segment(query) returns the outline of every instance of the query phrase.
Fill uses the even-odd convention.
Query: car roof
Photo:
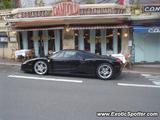
[[[82,52],[86,52],[84,50],[80,50],[70,49],[64,49],[60,51],[76,51],[79,52],[77,51]]]

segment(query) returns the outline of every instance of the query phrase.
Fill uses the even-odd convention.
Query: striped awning
[[[81,30],[94,29],[116,29],[129,28],[129,26],[127,25],[117,25],[113,26],[103,25],[96,25],[94,26],[74,26],[68,27],[72,30],[79,30],[83,29]]]
[[[14,30],[18,32],[23,31],[37,31],[50,30],[60,30],[65,28],[63,27],[51,27],[47,28],[29,28],[21,29],[17,28],[19,29],[15,28]]]
[[[101,25],[87,25],[83,26],[85,25],[81,26],[83,25],[79,26],[80,25],[76,26],[69,26],[67,27],[71,30],[83,30],[98,29],[116,29],[129,28],[129,26],[127,25],[117,25],[113,26]],[[57,27],[53,27],[39,28],[27,28],[23,29],[17,28],[13,29],[16,31],[32,31],[47,30],[62,30],[66,28],[65,26],[57,26],[59,27],[55,26]]]

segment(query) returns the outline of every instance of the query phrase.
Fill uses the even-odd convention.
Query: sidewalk
[[[21,62],[16,62],[15,60],[7,59],[0,58],[0,65],[9,65],[20,66],[21,64]]]
[[[124,68],[124,72],[139,73],[154,74],[160,74],[160,64],[137,64],[133,65],[134,66],[130,69]]]

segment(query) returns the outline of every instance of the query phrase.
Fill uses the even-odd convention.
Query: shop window
[[[22,37],[22,33],[20,31],[19,33],[19,41],[20,47],[19,45],[20,49],[23,49]]]
[[[63,48],[62,41],[63,37],[62,39],[63,33],[61,29],[60,32],[60,50],[64,49]]]
[[[106,35],[107,33],[106,37],[107,43],[107,50],[108,54],[112,54],[113,52],[113,43],[114,45],[113,40],[113,29],[108,29]],[[120,53],[122,48],[121,47],[122,40],[121,39],[121,29],[118,29],[117,33],[118,39],[118,46],[117,44],[118,53]]]
[[[121,45],[122,41],[121,36],[121,29],[118,29],[118,53],[121,53],[121,48],[122,50]]]
[[[34,48],[33,44],[32,35],[33,37],[33,33],[34,32],[30,31],[28,33],[27,31],[28,37],[28,49],[33,49]]]
[[[48,31],[49,37],[49,44],[48,42],[49,46],[48,44],[48,50],[51,51],[55,51],[55,41],[54,30],[50,30]]]
[[[113,50],[113,29],[107,29],[106,37],[107,43],[107,50],[109,53],[110,55],[110,51],[112,54]]]
[[[101,55],[101,35],[100,30],[96,30],[96,34],[95,45],[96,43],[95,53]]]
[[[90,31],[88,30],[84,30],[84,47],[86,51],[90,51],[90,39],[89,34],[90,36]]]
[[[75,30],[74,32],[75,44],[75,49],[78,50],[78,37],[79,33],[78,30]]]
[[[42,39],[43,36],[42,31],[39,31],[40,40],[39,41],[39,52],[40,56],[44,56],[44,48],[43,37]]]

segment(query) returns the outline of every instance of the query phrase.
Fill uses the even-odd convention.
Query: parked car
[[[122,61],[119,59],[107,56],[102,56],[90,53],[91,52],[88,52],[80,50],[62,50],[58,52],[57,52],[46,58],[36,58],[25,61],[21,66],[21,70],[25,71],[26,72],[33,72],[40,75],[49,74],[65,74],[78,75],[95,76],[101,79],[105,80],[112,79],[120,75],[120,74],[122,70]]]

